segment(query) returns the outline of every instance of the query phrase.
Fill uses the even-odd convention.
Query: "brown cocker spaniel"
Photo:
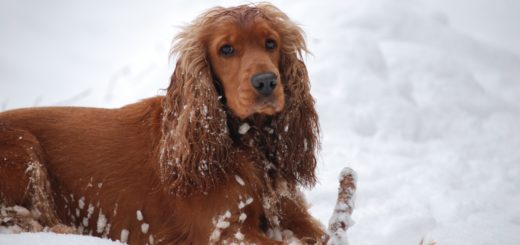
[[[39,213],[39,221],[46,226],[64,224],[75,228],[78,232],[136,244],[252,244],[321,243],[327,240],[326,232],[309,213],[300,188],[313,186],[316,181],[316,153],[318,146],[318,122],[306,69],[301,54],[307,52],[301,29],[277,8],[269,4],[251,4],[228,8],[216,7],[204,13],[182,31],[175,40],[172,52],[177,61],[166,96],[155,97],[117,109],[57,107],[21,109],[0,113],[0,204],[6,206],[21,205]]]

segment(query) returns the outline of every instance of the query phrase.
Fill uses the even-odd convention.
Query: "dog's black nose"
[[[277,84],[277,78],[275,74],[271,72],[267,72],[263,73],[259,73],[254,75],[251,79],[252,86],[261,94],[264,96],[268,96],[272,94],[273,91]]]

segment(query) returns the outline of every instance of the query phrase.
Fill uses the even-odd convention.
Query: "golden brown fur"
[[[178,61],[166,96],[148,99],[119,109],[71,108],[31,108],[0,113],[0,202],[6,205],[22,205],[43,212],[41,220],[46,226],[61,223],[77,227],[82,233],[120,239],[123,230],[129,230],[129,244],[216,244],[236,242],[272,244],[297,240],[310,243],[326,241],[326,235],[318,223],[308,214],[306,204],[299,190],[300,186],[312,187],[315,182],[316,153],[318,145],[318,124],[306,69],[301,57],[306,48],[301,31],[283,12],[268,4],[209,9],[176,37],[172,52]],[[266,96],[251,84],[256,74],[271,73],[276,80],[270,80],[272,89]],[[227,45],[233,47],[233,53],[224,55],[222,48]],[[107,219],[107,226],[97,221]]]

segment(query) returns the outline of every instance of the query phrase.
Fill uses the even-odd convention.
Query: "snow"
[[[15,213],[20,216],[27,216],[31,215],[30,211],[27,209],[23,207],[19,206],[13,206],[12,208]]]
[[[120,237],[120,241],[124,243],[125,243],[129,240],[128,239],[130,233],[129,230],[125,229],[122,229],[121,232]]]
[[[266,235],[267,237],[276,241],[282,241],[283,237],[282,236],[282,231],[278,228],[269,228],[266,233]]]
[[[147,234],[149,229],[149,224],[147,223],[143,223],[141,226],[141,230],[143,234]]]
[[[79,209],[83,209],[85,206],[85,197],[81,197],[78,201],[78,205]]]
[[[107,219],[105,215],[100,211],[98,216],[97,225],[97,232],[99,233],[103,233],[107,224]]]
[[[250,125],[247,123],[242,123],[244,124],[240,125],[238,132],[241,134],[246,134],[250,128]]]
[[[93,204],[91,203],[89,203],[88,211],[87,216],[87,218],[91,219],[90,218],[93,214],[94,213],[94,209],[95,209]]]
[[[223,229],[225,229],[229,227],[230,226],[230,222],[226,221],[220,221],[216,224],[216,228]]]
[[[239,231],[237,232],[236,232],[234,236],[235,236],[236,239],[241,241],[242,240],[244,239],[244,234]]]
[[[238,207],[240,208],[238,209],[242,209],[252,203],[254,199],[252,197],[248,197],[248,199],[247,197],[245,201],[242,201],[242,199],[239,203]]]
[[[142,210],[137,210],[136,213],[136,217],[138,221],[142,221],[143,219],[143,215],[141,211]]]
[[[239,176],[237,175],[235,175],[235,178],[236,182],[242,186],[246,185],[245,184],[244,180]]]
[[[248,205],[252,203],[253,202],[253,198],[252,197],[248,197],[246,200],[245,204]]]
[[[352,218],[357,223],[348,230],[350,244],[418,244],[423,238],[435,240],[440,244],[480,245],[487,244],[518,244],[520,240],[520,178],[520,65],[518,1],[451,0],[375,0],[321,1],[303,0],[296,3],[273,1],[306,31],[309,48],[313,53],[306,60],[321,124],[322,142],[318,172],[319,185],[305,193],[313,215],[326,225],[334,208],[337,194],[337,175],[348,165],[358,173],[357,198]],[[107,107],[116,107],[165,92],[175,61],[168,61],[169,44],[179,26],[190,21],[204,10],[215,5],[231,6],[241,2],[228,0],[207,2],[155,1],[151,2],[129,1],[123,5],[115,2],[96,3],[63,1],[59,3],[10,1],[0,2],[0,30],[3,34],[0,46],[0,110],[39,105],[73,105]],[[88,237],[42,233],[38,234],[0,235],[0,244],[46,244],[114,244],[109,241]]]
[[[349,243],[347,236],[341,236],[337,237],[335,236],[331,236],[329,240],[327,245],[348,245]]]
[[[228,228],[231,225],[229,221],[225,220],[231,217],[231,213],[228,209],[223,215],[219,215],[218,217],[213,220],[214,228],[209,238],[209,244],[215,244],[219,242],[220,241],[220,237],[223,230]]]
[[[38,233],[32,233],[10,234],[0,234],[0,244],[5,245],[36,245],[34,244],[43,245],[68,245],[72,244],[77,245],[122,245],[123,243],[118,242],[100,238],[89,236],[76,235],[68,234],[59,234],[43,232]]]
[[[242,223],[247,219],[247,214],[243,213],[242,212],[239,216],[239,222]]]

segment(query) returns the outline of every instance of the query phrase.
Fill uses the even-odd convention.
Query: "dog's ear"
[[[277,118],[277,122],[276,137],[271,139],[276,142],[270,143],[276,148],[271,150],[275,152],[280,170],[286,179],[293,184],[299,184],[310,187],[315,184],[316,180],[315,171],[317,161],[316,156],[319,146],[319,130],[318,117],[314,107],[314,100],[310,93],[310,83],[306,67],[303,61],[303,53],[308,53],[304,38],[303,31],[295,24],[281,11],[275,7],[269,4],[260,4],[264,17],[270,21],[281,37],[281,62],[280,67],[284,89],[286,104],[284,109]]]
[[[295,56],[286,56],[283,73],[283,77],[285,85],[286,103],[286,107],[277,119],[277,134],[279,137],[275,138],[277,148],[275,149],[281,171],[287,180],[309,187],[313,186],[316,181],[315,170],[317,161],[316,156],[319,146],[319,130],[318,117],[314,107],[314,100],[310,93],[310,87],[309,80],[305,64]]]
[[[216,90],[206,54],[205,45],[192,27],[185,30],[177,36],[172,52],[177,58],[176,68],[171,78],[171,82],[163,103],[163,134],[160,149],[161,178],[169,188],[171,192],[177,195],[187,195],[205,192],[220,181],[227,161],[227,153],[232,143],[228,130],[226,114],[220,101],[221,97]]]

